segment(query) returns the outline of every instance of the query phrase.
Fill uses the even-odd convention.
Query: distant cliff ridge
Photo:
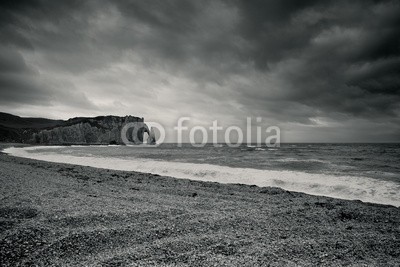
[[[4,113],[0,113],[0,141],[7,142],[18,142],[38,144],[68,145],[71,144],[123,144],[121,137],[121,131],[125,124],[135,122],[144,122],[143,118],[131,116],[120,117],[116,116],[82,117],[73,118],[66,121],[60,120],[51,120],[39,118],[23,118],[9,114]],[[144,139],[141,135],[138,139]]]
[[[45,144],[122,144],[121,135],[121,129],[126,123],[137,122],[143,122],[143,118],[128,116],[124,117],[108,116],[103,117],[87,118],[74,118],[67,121],[61,126],[58,126],[51,129],[45,129],[33,134],[33,139],[34,143]]]

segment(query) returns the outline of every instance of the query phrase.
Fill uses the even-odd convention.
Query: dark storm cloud
[[[279,61],[283,57],[288,56],[300,50],[308,44],[309,40],[321,25],[317,23],[314,25],[294,24],[291,20],[297,13],[313,7],[317,1],[281,1],[277,0],[267,1],[258,0],[254,1],[237,1],[238,7],[242,16],[242,22],[239,26],[240,34],[253,45],[251,50],[247,51],[254,61],[257,67],[262,68],[267,68],[269,62]]]
[[[19,52],[8,47],[4,47],[0,46],[0,104],[17,104],[22,102],[24,103],[39,104],[48,101],[47,93],[40,85],[37,79],[36,80],[37,72],[28,66]]]
[[[400,3],[396,1],[303,1],[261,0],[183,1],[43,1],[30,1],[1,1],[0,22],[1,51],[0,74],[0,104],[9,106],[18,104],[47,105],[61,102],[75,108],[98,110],[97,103],[102,99],[114,98],[117,104],[132,93],[145,100],[146,96],[161,107],[180,106],[180,110],[189,109],[194,113],[206,113],[233,116],[264,116],[276,122],[316,126],[322,117],[330,122],[357,119],[368,120],[371,126],[385,119],[396,134],[398,129],[394,127],[399,120],[400,106]],[[129,77],[136,72],[144,74],[134,83],[144,87],[145,91],[133,86]],[[163,88],[168,88],[170,97],[157,99]],[[219,107],[220,111],[214,109],[210,105]]]
[[[151,49],[150,56],[162,57],[184,66],[193,59],[200,61],[213,70],[205,73],[197,69],[191,71],[193,78],[213,82],[224,81],[227,75],[238,72],[246,73],[247,69],[237,68],[241,64],[254,65],[259,72],[273,72],[276,65],[291,59],[297,59],[297,68],[289,63],[288,70],[279,74],[281,79],[287,81],[289,88],[282,88],[286,97],[285,101],[291,101],[331,112],[365,116],[393,115],[398,107],[398,69],[396,60],[399,56],[399,28],[399,3],[392,1],[357,1],[350,3],[346,1],[303,1],[299,2],[287,1],[225,1],[219,8],[230,7],[237,11],[238,19],[233,22],[234,27],[225,29],[218,23],[213,24],[214,29],[206,28],[202,19],[206,16],[204,10],[210,4],[206,2],[154,1],[150,4],[140,1],[119,3],[118,7],[127,21],[140,22],[150,27],[152,34],[140,40],[125,39],[127,46],[138,47],[137,42],[146,49]],[[261,86],[255,89],[245,88],[241,90],[245,98],[252,94],[256,102],[266,89]],[[215,30],[215,34],[206,36],[204,32]],[[368,68],[368,77],[363,76],[364,68]],[[266,94],[266,100],[272,96]],[[227,64],[217,64],[222,61]]]
[[[73,107],[77,104],[83,106],[96,107],[81,93],[71,92],[67,95],[65,90],[61,90],[60,85],[53,81],[43,79],[35,66],[28,64],[22,54],[27,51],[33,53],[43,50],[50,52],[52,47],[59,54],[65,53],[69,47],[71,55],[75,51],[69,46],[62,45],[78,41],[75,35],[67,35],[61,36],[56,34],[64,31],[69,32],[67,27],[71,30],[73,26],[78,27],[84,26],[74,18],[75,14],[79,14],[84,7],[79,2],[67,1],[61,4],[54,1],[4,1],[1,3],[0,16],[0,37],[2,40],[2,44],[0,48],[0,103],[5,106],[9,106],[23,104],[45,106],[50,106],[58,102],[63,101]],[[69,21],[65,25],[63,21]],[[59,64],[63,64],[62,60]],[[72,85],[69,89],[73,89]]]
[[[257,4],[252,1],[245,1],[243,10],[244,22],[243,31],[245,36],[251,39],[255,45],[253,59],[257,67],[262,70],[274,72],[274,66],[278,65],[287,69],[279,73],[281,80],[285,80],[290,89],[285,94],[285,100],[301,103],[329,113],[342,113],[358,116],[378,116],[383,115],[398,116],[399,102],[399,74],[398,61],[400,54],[400,31],[399,19],[400,10],[399,3],[394,1],[380,1],[376,2],[362,1],[349,3],[337,1],[331,2],[301,2],[301,5],[291,5],[281,1],[277,4],[272,1],[261,1]],[[244,92],[245,95],[261,96],[263,89],[259,87],[260,93]],[[294,58],[294,61],[282,66],[283,61]]]

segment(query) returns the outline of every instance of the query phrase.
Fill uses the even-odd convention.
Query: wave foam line
[[[307,193],[313,195],[319,195],[343,199],[354,200],[400,206],[400,185],[394,182],[374,179],[366,177],[344,176],[338,176],[290,171],[263,170],[248,168],[238,168],[206,164],[159,161],[143,159],[124,159],[108,157],[87,157],[60,154],[56,152],[39,152],[40,148],[44,148],[48,149],[51,147],[31,147],[19,148],[11,147],[3,151],[14,156],[60,163],[64,163],[116,170],[143,172],[201,181],[208,181],[222,183],[237,183],[255,185],[262,187],[269,186],[279,187],[287,190]]]

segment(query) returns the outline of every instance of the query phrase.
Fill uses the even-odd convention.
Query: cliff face
[[[121,130],[126,123],[137,122],[143,122],[143,118],[141,118],[130,116],[123,117],[111,116],[100,116],[102,117],[88,118],[74,118],[64,122],[59,126],[47,129],[43,129],[32,135],[32,142],[38,144],[123,144],[121,137]]]
[[[143,118],[131,116],[120,117],[116,116],[82,117],[73,118],[68,120],[53,120],[42,118],[26,118],[0,112],[0,142],[11,142],[41,144],[66,145],[71,144],[123,144],[121,136],[121,131],[126,123],[139,122],[144,122]],[[143,138],[143,129],[138,132],[137,136],[132,137],[132,128],[127,131],[127,140],[141,142]]]

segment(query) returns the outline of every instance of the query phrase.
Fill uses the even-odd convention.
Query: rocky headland
[[[5,113],[0,113],[0,141],[7,142],[15,142],[35,144],[65,145],[78,144],[123,144],[121,137],[121,131],[124,125],[128,123],[140,122],[144,122],[143,118],[132,116],[123,116],[125,117],[113,116],[83,117],[79,117],[66,120],[54,120],[39,118],[23,118]]]

